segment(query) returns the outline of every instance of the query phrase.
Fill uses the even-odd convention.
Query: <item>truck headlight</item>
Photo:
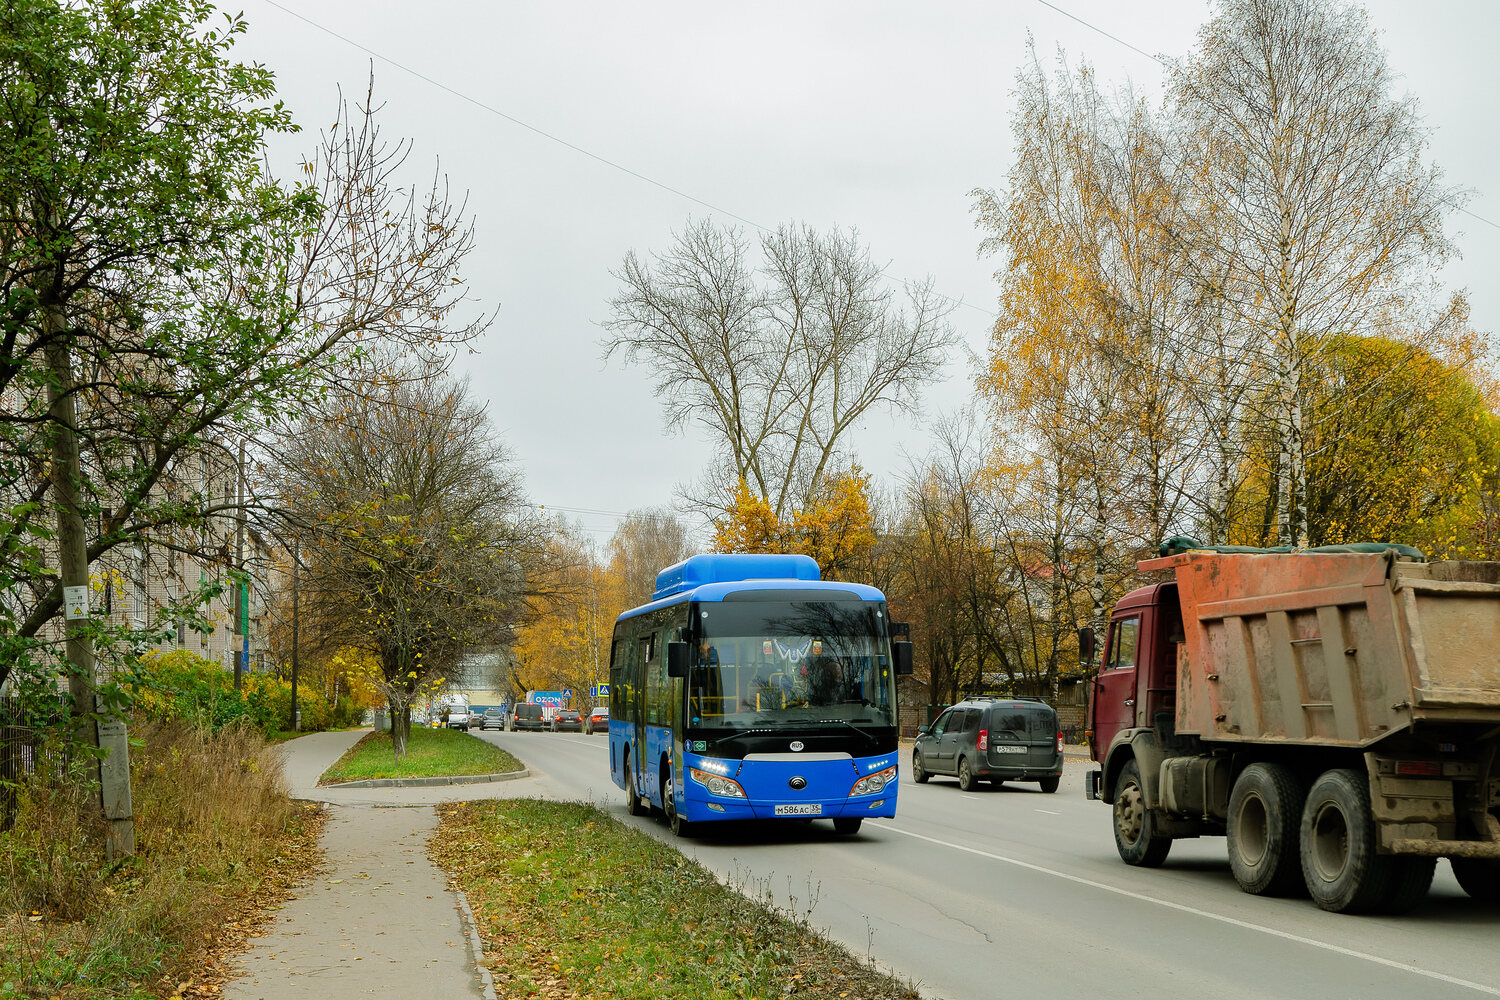
[[[747,798],[746,794],[741,786],[735,781],[729,778],[711,774],[697,768],[689,768],[689,776],[695,781],[704,786],[710,794],[740,798]]]
[[[897,767],[893,766],[860,779],[853,786],[849,794],[851,797],[860,795],[875,794],[881,792],[885,786],[897,777]]]

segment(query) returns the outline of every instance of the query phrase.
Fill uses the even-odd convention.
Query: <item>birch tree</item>
[[[1279,544],[1306,544],[1308,539],[1309,393],[1323,357],[1349,335],[1405,331],[1408,343],[1440,331],[1463,312],[1455,303],[1429,308],[1432,296],[1424,276],[1439,269],[1453,251],[1441,224],[1453,200],[1435,167],[1423,161],[1428,138],[1414,98],[1393,96],[1394,76],[1362,10],[1331,0],[1220,0],[1215,15],[1201,31],[1197,50],[1173,69],[1170,80],[1171,106],[1182,123],[1186,193],[1205,223],[1191,231],[1201,259],[1219,277],[1227,323],[1240,328],[1264,381],[1257,397],[1267,407],[1253,422],[1269,428],[1274,440],[1273,463],[1275,538]]]

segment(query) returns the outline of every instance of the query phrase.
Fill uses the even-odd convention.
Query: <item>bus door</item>
[[[650,751],[648,724],[655,721],[652,699],[659,693],[654,678],[655,665],[653,655],[655,644],[653,633],[637,638],[634,659],[639,666],[639,676],[643,682],[638,689],[632,721],[630,757],[632,773],[631,778],[642,798],[649,802],[655,790],[646,779],[650,773],[645,762]]]

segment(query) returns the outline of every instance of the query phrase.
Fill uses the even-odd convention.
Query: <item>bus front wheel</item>
[[[833,824],[836,832],[843,835],[852,835],[858,833],[862,824],[862,817],[834,817]]]
[[[662,795],[666,814],[669,825],[674,835],[680,838],[691,836],[695,825],[683,819],[676,807],[675,800],[675,780],[669,767],[664,780]]]
[[[630,815],[639,816],[648,813],[648,808],[643,802],[638,792],[635,775],[633,771],[631,758],[628,749],[623,756],[623,765],[625,774],[627,797],[627,810]]]

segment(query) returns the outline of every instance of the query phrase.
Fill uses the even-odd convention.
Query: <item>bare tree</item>
[[[874,406],[911,410],[917,389],[937,376],[956,337],[946,318],[953,307],[926,283],[906,286],[898,297],[855,233],[784,226],[760,240],[760,267],[754,266],[750,242],[740,230],[690,221],[671,248],[647,261],[630,252],[615,275],[623,286],[613,301],[604,353],[648,364],[670,429],[698,420],[717,438],[730,488],[739,480],[771,504],[777,518],[785,518],[818,488],[825,473],[834,466],[850,429]],[[699,498],[700,505],[712,507],[715,498]]]
[[[467,649],[505,644],[525,611],[528,562],[539,550],[539,529],[531,521],[520,481],[479,406],[469,400],[466,385],[430,377],[418,382],[397,381],[341,394],[302,426],[289,444],[275,483],[299,532],[309,567],[301,582],[304,613],[310,630],[331,648],[346,646],[369,651],[380,661],[378,682],[392,706],[397,756],[404,752],[412,701],[433,682],[451,674]]]
[[[657,507],[632,512],[619,526],[609,542],[610,570],[623,588],[622,597],[626,608],[638,606],[649,602],[654,591],[656,575],[660,570],[692,555],[696,549],[686,525],[668,510]]]

